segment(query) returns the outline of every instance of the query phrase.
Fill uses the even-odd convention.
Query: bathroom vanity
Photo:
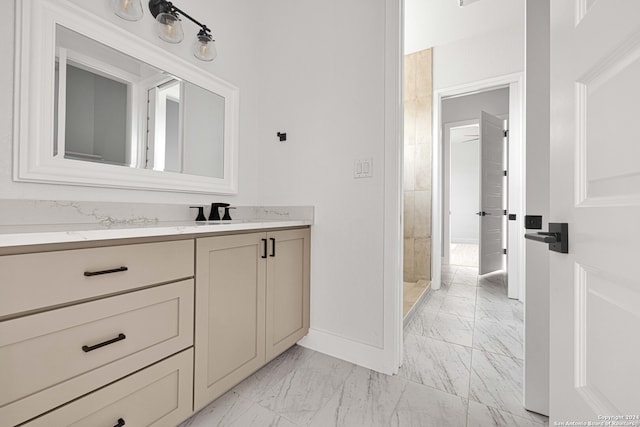
[[[282,212],[275,212],[276,219],[241,220],[199,224],[192,221],[168,221],[156,219],[173,209],[166,206],[146,217],[122,205],[114,209],[125,213],[123,222],[98,215],[99,209],[82,209],[76,202],[52,202],[46,214],[37,209],[19,208],[30,201],[0,209],[0,224],[38,224],[32,220],[56,221],[48,214],[60,211],[92,224],[25,225],[0,226],[0,425],[175,426],[300,340],[309,330],[309,245],[311,220],[292,220]],[[15,5],[15,115],[13,180],[21,182],[204,194],[238,194],[239,88],[121,26],[67,0],[22,0]]]
[[[306,335],[309,327],[309,267],[310,221],[273,221],[199,225],[193,223],[77,229],[70,225],[24,233],[19,246],[19,234],[2,234],[0,256],[0,416],[4,425],[50,426],[55,425],[142,425],[175,426],[244,379]]]

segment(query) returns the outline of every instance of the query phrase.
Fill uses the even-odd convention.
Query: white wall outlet
[[[359,178],[367,178],[372,177],[372,167],[373,159],[369,158],[370,159],[360,159],[354,161],[354,178],[358,179]]]

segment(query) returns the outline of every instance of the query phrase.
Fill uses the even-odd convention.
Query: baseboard
[[[384,374],[391,375],[397,373],[398,366],[392,367],[393,362],[388,359],[390,352],[378,347],[355,341],[323,331],[315,329],[310,329],[307,336],[297,343],[306,348],[320,352],[328,355]]]

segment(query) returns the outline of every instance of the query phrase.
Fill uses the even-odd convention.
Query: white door
[[[504,149],[504,120],[498,118],[482,111],[480,123],[480,213],[480,244],[479,251],[480,259],[479,274],[484,274],[503,269],[503,237],[504,205],[503,201],[504,167],[503,153]]]
[[[576,0],[551,2],[551,156],[550,221],[569,223],[569,254],[550,252],[550,421],[592,421],[603,415],[640,416],[640,235],[640,128],[637,124],[640,117],[640,0]],[[630,420],[616,420],[633,423],[616,425],[640,425],[638,418]]]

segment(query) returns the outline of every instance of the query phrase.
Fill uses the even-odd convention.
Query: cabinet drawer
[[[6,321],[0,325],[0,420],[10,420],[10,424],[23,421],[150,364],[192,345],[193,341],[193,279],[183,281]]]
[[[30,427],[49,426],[116,426],[121,419],[128,426],[175,426],[191,414],[192,392],[192,372],[193,350],[189,349],[183,352],[62,407],[25,424]]]
[[[0,318],[8,315],[119,292],[145,286],[192,277],[194,273],[194,245],[193,240],[129,245],[17,255],[0,256]],[[112,270],[120,270],[104,274],[84,275]]]

